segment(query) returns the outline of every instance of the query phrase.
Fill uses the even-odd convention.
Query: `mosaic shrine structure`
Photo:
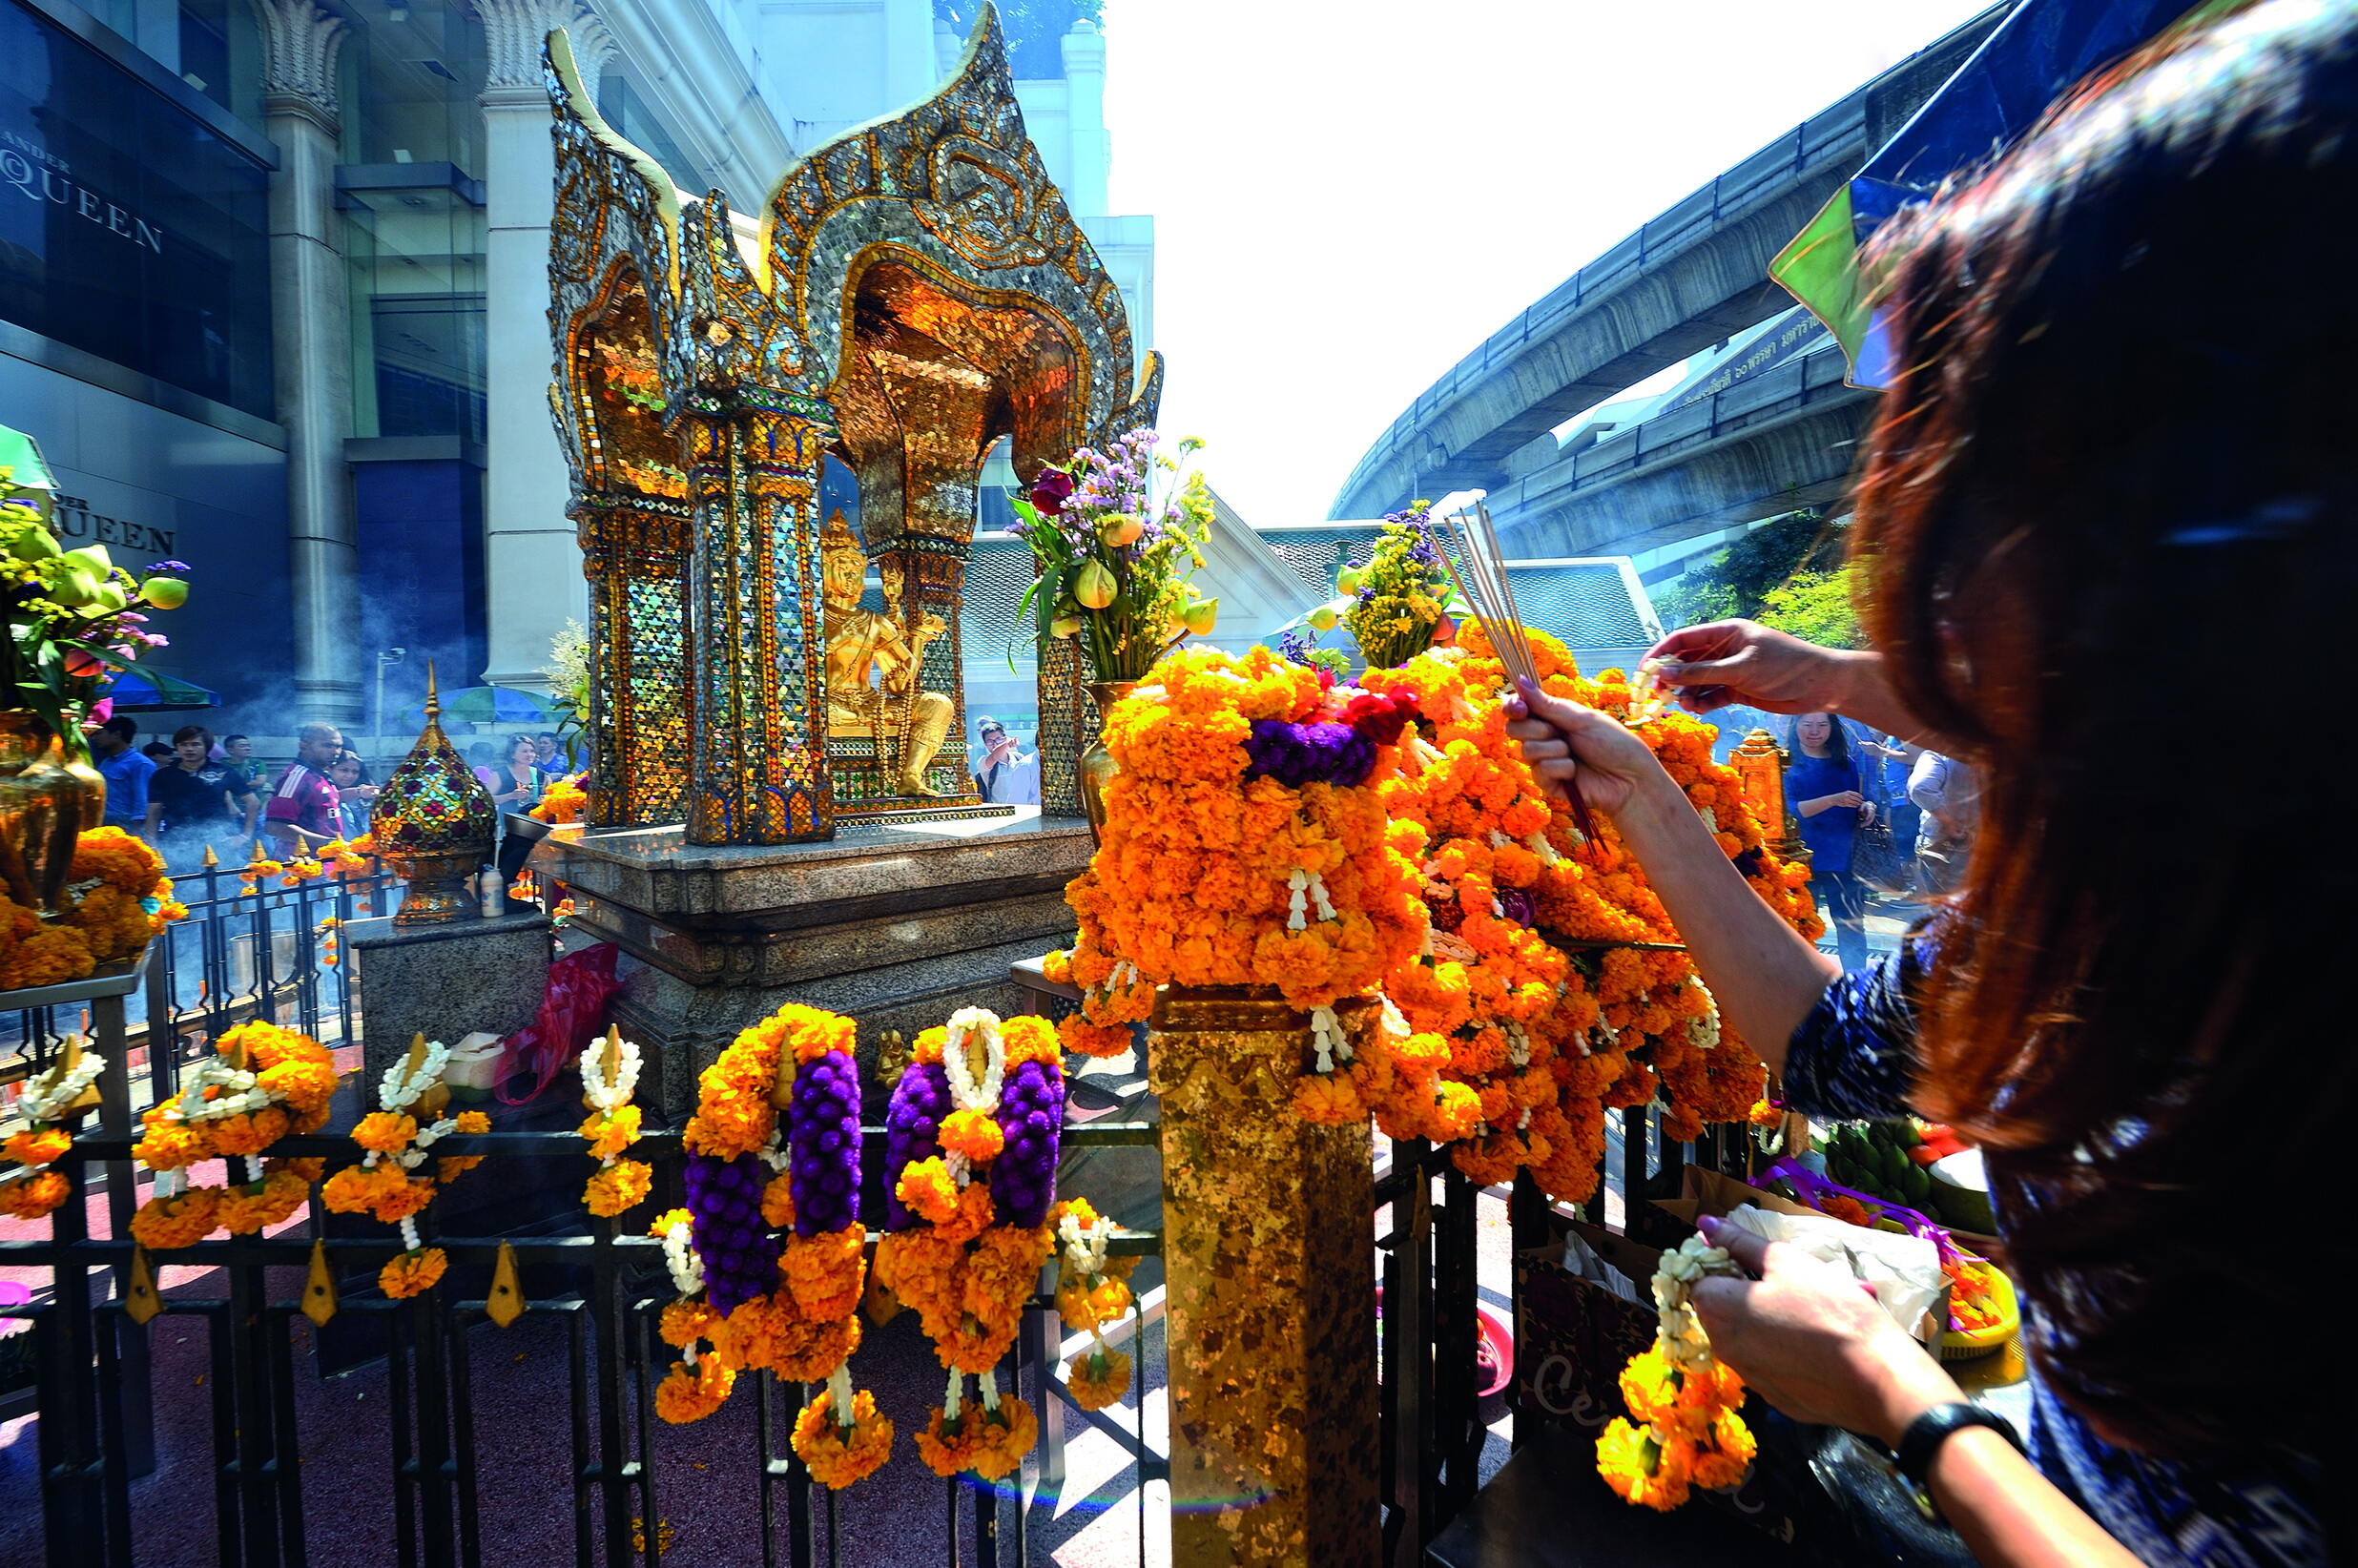
[[[693,844],[776,844],[828,838],[838,819],[980,807],[967,765],[958,605],[976,522],[982,462],[1002,437],[1020,476],[1154,420],[1163,371],[1158,355],[1135,356],[1123,300],[1025,133],[995,16],[986,6],[957,71],[930,100],[825,143],[784,175],[756,221],[732,212],[721,192],[692,197],[599,117],[562,31],[549,34],[545,57],[557,153],[551,273],[557,361],[551,406],[572,472],[571,506],[590,589],[590,826],[682,825]],[[1044,811],[1080,815],[1073,767],[1095,724],[1066,642],[1039,663]],[[818,515],[821,464],[832,454],[857,478],[860,533]],[[858,603],[871,564],[886,589],[881,613]]]

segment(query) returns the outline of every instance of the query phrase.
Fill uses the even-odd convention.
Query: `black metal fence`
[[[61,1165],[79,1194],[104,1192],[107,1235],[93,1237],[81,1201],[57,1209],[49,1240],[0,1240],[0,1267],[43,1270],[50,1286],[26,1309],[35,1344],[41,1516],[52,1568],[190,1560],[141,1550],[130,1483],[155,1467],[150,1335],[176,1325],[203,1325],[216,1560],[227,1568],[291,1568],[316,1559],[305,1532],[306,1500],[326,1488],[391,1488],[395,1563],[443,1568],[486,1561],[485,1436],[475,1404],[479,1369],[500,1347],[485,1337],[486,1280],[504,1238],[524,1269],[529,1312],[562,1326],[571,1559],[582,1568],[657,1564],[664,1549],[659,1502],[672,1479],[653,1437],[652,1393],[672,1356],[655,1331],[671,1292],[654,1239],[572,1209],[560,1226],[519,1234],[435,1234],[436,1204],[419,1226],[453,1262],[445,1283],[414,1300],[384,1300],[363,1282],[402,1247],[390,1228],[330,1219],[315,1197],[306,1218],[277,1235],[208,1242],[151,1259],[215,1269],[208,1295],[168,1292],[153,1324],[132,1319],[130,1215],[142,1194],[130,1157],[136,1109],[172,1091],[179,1065],[243,1017],[263,1017],[335,1042],[356,1041],[356,998],[326,959],[328,924],[389,905],[390,890],[376,877],[241,895],[232,875],[195,883],[191,922],[153,947],[141,992],[150,1027],[101,1027],[95,1048],[111,1054],[100,1116]],[[1479,1391],[1478,1229],[1482,1192],[1449,1166],[1445,1149],[1402,1143],[1375,1179],[1370,1207],[1383,1286],[1382,1443],[1385,1561],[1406,1568],[1478,1490],[1489,1438]],[[298,1421],[300,1280],[316,1244],[345,1285],[338,1320],[386,1364],[384,1466],[357,1474],[306,1474]],[[787,1438],[812,1389],[750,1372],[733,1398],[755,1402],[755,1494],[744,1499],[764,1568],[842,1562],[839,1499],[815,1483]],[[1044,1290],[1027,1307],[1015,1350],[1015,1393],[1032,1402],[1052,1443],[1069,1426],[1110,1435],[1137,1484],[1140,1562],[1148,1559],[1146,1492],[1169,1472],[1146,1434],[1147,1333],[1138,1328],[1130,1411],[1083,1412],[1058,1375],[1060,1331],[1053,1295]],[[907,1520],[952,1565],[1033,1561],[1042,1510],[1060,1481],[1054,1454],[1036,1450],[1009,1489],[948,1481],[936,1521]],[[1641,1110],[1608,1113],[1621,1156],[1609,1177],[1626,1204],[1676,1190],[1683,1160],[1739,1164],[1742,1129],[1689,1150],[1661,1141],[1657,1119]],[[507,1131],[444,1140],[436,1153],[490,1156],[478,1186],[506,1160],[540,1163],[585,1147],[571,1131]],[[637,1218],[676,1202],[681,1154],[676,1131],[649,1133],[632,1152],[657,1166],[656,1198]],[[1516,1248],[1545,1241],[1551,1207],[1526,1179],[1507,1197]],[[43,1064],[63,1022],[55,1006],[9,1019],[27,1066]],[[1151,1122],[1068,1127],[1072,1149],[1154,1145]],[[345,1137],[283,1139],[271,1152],[349,1164],[359,1153]],[[1129,1230],[1114,1241],[1119,1254],[1154,1253],[1157,1233]]]

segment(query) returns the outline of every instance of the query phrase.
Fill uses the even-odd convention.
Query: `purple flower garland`
[[[939,1124],[951,1109],[946,1069],[940,1063],[912,1063],[904,1069],[888,1107],[886,1155],[884,1168],[887,1231],[906,1229],[914,1221],[896,1191],[900,1173],[909,1164],[940,1154]]]
[[[860,1147],[859,1093],[856,1065],[849,1055],[837,1049],[800,1065],[796,1073],[788,1112],[789,1174],[797,1237],[838,1232],[858,1220]]]
[[[1002,1151],[992,1163],[988,1176],[998,1223],[1029,1228],[1043,1225],[1054,1198],[1061,1127],[1065,1114],[1065,1088],[1060,1065],[1026,1060],[1006,1076],[997,1114],[1003,1140]]]
[[[770,1293],[777,1286],[777,1263],[783,1248],[761,1216],[761,1196],[767,1182],[767,1170],[758,1155],[747,1154],[727,1161],[712,1155],[691,1154],[686,1161],[685,1190],[692,1220],[692,1241],[705,1269],[708,1303],[725,1315],[744,1302]]]
[[[1265,719],[1253,721],[1245,747],[1249,759],[1245,778],[1271,777],[1286,787],[1298,789],[1310,782],[1324,781],[1346,787],[1361,784],[1376,764],[1376,743],[1350,724],[1334,722],[1293,723]]]

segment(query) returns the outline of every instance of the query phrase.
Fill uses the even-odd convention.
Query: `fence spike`
[[[163,1305],[155,1288],[152,1271],[145,1248],[135,1244],[126,1294],[125,1312],[134,1322],[144,1326],[162,1311]]]
[[[486,1314],[498,1327],[507,1328],[526,1312],[525,1297],[521,1289],[517,1262],[511,1244],[503,1239],[498,1251],[496,1266],[486,1308]]]
[[[300,1310],[317,1327],[322,1327],[337,1313],[339,1303],[335,1281],[327,1264],[322,1237],[314,1239]]]

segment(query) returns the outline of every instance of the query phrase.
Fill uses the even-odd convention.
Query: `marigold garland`
[[[1663,1098],[1668,1136],[1692,1140],[1706,1122],[1742,1119],[1766,1082],[1759,1060],[1724,1026],[1662,907],[1608,822],[1590,843],[1565,804],[1549,798],[1505,729],[1508,677],[1478,622],[1466,625],[1455,645],[1362,676],[1363,686],[1417,712],[1419,732],[1402,741],[1400,768],[1379,786],[1394,818],[1424,836],[1418,869],[1429,929],[1422,946],[1385,976],[1384,993],[1401,1016],[1382,1018],[1345,1072],[1310,1077],[1296,1087],[1295,1108],[1312,1120],[1341,1121],[1372,1113],[1389,1134],[1446,1141],[1460,1171],[1488,1186],[1526,1169],[1558,1201],[1582,1201],[1595,1192],[1604,1144],[1604,1110]],[[1710,731],[1686,715],[1652,712],[1638,729],[1759,893],[1807,936],[1816,931],[1800,870],[1779,861],[1742,796],[1734,772],[1710,761]],[[1585,680],[1555,638],[1529,635],[1542,687],[1553,693],[1623,717],[1633,697],[1620,671]]]
[[[1372,986],[1422,939],[1411,853],[1420,846],[1386,821],[1376,784],[1392,770],[1402,715],[1387,704],[1353,709],[1347,689],[1330,692],[1316,672],[1256,647],[1241,657],[1196,646],[1167,655],[1135,691],[1107,713],[1103,740],[1120,766],[1107,790],[1107,829],[1089,869],[1066,890],[1081,929],[1066,970],[1085,997],[1081,1018],[1062,1028],[1070,1048],[1100,1055],[1128,1049],[1128,1024],[1147,1017],[1156,985],[1276,985],[1298,1006],[1322,1009]]]
[[[1022,1400],[1000,1401],[993,1370],[1014,1343],[1023,1309],[1053,1245],[1053,1184],[1065,1105],[1059,1035],[1045,1021],[966,1008],[919,1037],[891,1101],[886,1174],[893,1196],[876,1260],[877,1279],[918,1315],[949,1374],[948,1393],[917,1443],[929,1464],[945,1475],[966,1468],[990,1477],[1003,1474],[1029,1449],[1035,1425]],[[964,1382],[969,1373],[981,1378],[982,1414],[962,1418]],[[979,1130],[986,1124],[999,1133],[996,1143]]]
[[[624,1157],[627,1149],[639,1138],[642,1112],[631,1101],[642,1063],[641,1048],[610,1026],[605,1037],[583,1052],[580,1063],[584,1104],[590,1113],[576,1131],[590,1143],[590,1155],[599,1161],[599,1169],[587,1180],[582,1197],[590,1215],[612,1219],[644,1201],[652,1191],[652,1170],[647,1163]]]
[[[78,836],[66,892],[53,923],[0,894],[0,991],[40,986],[89,977],[100,965],[136,957],[158,931],[188,914],[163,875],[164,861],[151,847],[118,827],[107,826]]]
[[[218,1228],[235,1235],[255,1233],[286,1220],[301,1206],[321,1166],[318,1160],[263,1161],[263,1152],[282,1136],[315,1133],[326,1121],[338,1078],[329,1051],[305,1035],[255,1020],[227,1031],[217,1043],[217,1054],[190,1070],[181,1090],[143,1114],[143,1134],[132,1152],[155,1177],[152,1195],[133,1216],[134,1236],[152,1249],[192,1245]],[[193,1188],[186,1183],[185,1169],[214,1157],[243,1161],[245,1181],[223,1188]]]
[[[1629,1361],[1618,1382],[1632,1419],[1614,1418],[1598,1439],[1598,1472],[1625,1501],[1667,1512],[1686,1501],[1692,1486],[1720,1490],[1740,1484],[1748,1473],[1757,1445],[1738,1412],[1746,1394],[1741,1378],[1712,1356],[1709,1340],[1688,1300],[1693,1284],[1706,1275],[1735,1271],[1727,1252],[1690,1235],[1676,1248],[1663,1253],[1650,1287],[1662,1319],[1654,1344]]]
[[[362,1164],[339,1170],[322,1187],[322,1199],[331,1212],[369,1214],[380,1222],[398,1226],[404,1249],[381,1268],[378,1287],[391,1300],[422,1294],[441,1279],[448,1262],[443,1248],[424,1246],[415,1221],[445,1184],[474,1165],[481,1157],[443,1157],[433,1177],[417,1174],[434,1145],[452,1133],[478,1134],[490,1130],[486,1113],[469,1110],[445,1117],[451,1094],[442,1080],[449,1048],[420,1037],[402,1060],[392,1063],[380,1081],[377,1110],[362,1117],[353,1129],[353,1141],[364,1151]]]
[[[862,1337],[857,1311],[866,1284],[865,1236],[858,1212],[861,1137],[853,1020],[792,1003],[738,1035],[700,1077],[698,1107],[686,1127],[688,1209],[669,1211],[655,1222],[678,1298],[663,1312],[662,1336],[684,1351],[658,1391],[658,1413],[674,1422],[699,1419],[724,1402],[736,1372],[763,1368],[790,1380],[828,1383],[829,1393],[798,1417],[793,1442],[823,1485],[846,1487],[884,1461],[893,1431],[865,1393],[852,1389],[847,1363]],[[847,1413],[849,1427],[809,1412]]]
[[[71,1197],[71,1181],[60,1171],[51,1168],[70,1151],[73,1138],[65,1122],[95,1083],[105,1065],[105,1058],[80,1049],[77,1042],[65,1048],[47,1071],[27,1081],[11,1109],[17,1122],[0,1129],[0,1161],[18,1167],[17,1173],[0,1180],[0,1214],[26,1220],[45,1217]]]

